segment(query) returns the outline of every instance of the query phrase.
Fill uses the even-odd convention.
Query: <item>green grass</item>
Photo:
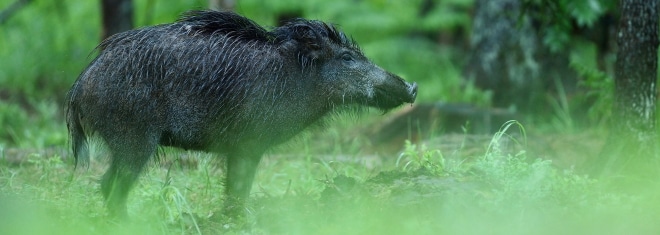
[[[525,149],[527,139],[518,130],[519,124],[511,123],[484,144],[484,151],[470,159],[456,158],[438,148],[421,143],[415,144],[409,142],[399,156],[351,154],[350,148],[337,155],[314,149],[314,137],[295,141],[304,151],[287,155],[283,149],[267,155],[260,166],[250,200],[248,218],[243,229],[226,228],[224,222],[211,219],[223,206],[223,161],[208,154],[167,149],[162,150],[163,158],[146,172],[132,192],[129,199],[130,221],[117,223],[107,219],[99,191],[98,179],[103,172],[103,159],[95,159],[88,170],[74,170],[69,158],[53,152],[22,150],[22,161],[15,160],[16,150],[0,149],[0,219],[0,233],[5,234],[78,234],[215,234],[219,233],[242,234],[529,234],[643,234],[660,230],[656,222],[660,212],[657,197],[660,192],[657,184],[649,184],[644,191],[626,191],[609,189],[607,182],[595,180],[554,166],[551,161],[538,158]]]
[[[50,102],[32,102],[30,110],[25,110],[24,107],[16,103],[5,103],[0,100],[0,126],[4,127],[0,131],[0,146],[9,146],[25,148],[48,148],[56,146],[61,147],[67,140],[67,133],[65,124],[62,119],[62,109],[56,103]]]

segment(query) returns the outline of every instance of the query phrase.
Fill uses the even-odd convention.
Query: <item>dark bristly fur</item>
[[[367,106],[388,110],[407,102],[415,102],[416,84],[410,84],[372,64],[362,53],[356,43],[333,26],[322,22],[299,19],[269,31],[250,20],[234,13],[210,11],[191,11],[174,23],[142,28],[114,35],[99,45],[100,54],[81,74],[67,95],[67,108],[66,117],[76,164],[85,164],[88,158],[87,138],[94,135],[104,140],[111,154],[110,167],[104,175],[101,184],[107,207],[112,215],[125,216],[127,194],[147,162],[156,151],[158,145],[205,151],[226,155],[228,164],[226,212],[232,214],[240,210],[243,201],[248,197],[254,173],[264,151],[289,139],[340,107]]]

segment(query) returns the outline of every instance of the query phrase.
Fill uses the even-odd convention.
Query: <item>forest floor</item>
[[[419,143],[407,143],[395,154],[371,153],[362,152],[358,155],[319,154],[307,151],[292,154],[272,153],[264,157],[254,184],[245,221],[235,223],[215,216],[223,206],[223,161],[208,154],[164,149],[157,166],[146,172],[130,195],[129,202],[130,223],[109,220],[103,207],[98,181],[105,168],[103,161],[93,161],[88,170],[74,169],[66,149],[57,147],[39,150],[3,148],[0,157],[0,201],[0,234],[52,234],[53,230],[65,234],[314,234],[609,234],[646,234],[660,231],[658,223],[660,187],[650,182],[644,191],[612,190],[605,182],[592,179],[578,172],[587,159],[597,155],[605,140],[598,132],[581,134],[526,136],[523,140],[512,135],[471,135],[449,134]]]

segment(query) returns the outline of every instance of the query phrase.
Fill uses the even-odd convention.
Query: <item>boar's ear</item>
[[[322,44],[323,42],[322,37],[317,30],[314,29],[311,25],[305,24],[298,24],[293,27],[293,32],[292,38],[296,41],[298,45],[299,53],[303,55],[310,62],[320,57],[322,52]],[[305,63],[302,64],[305,65]]]
[[[293,38],[299,43],[307,49],[312,50],[316,50],[320,49],[321,37],[316,30],[313,29],[310,25],[304,24],[299,24],[293,27]]]

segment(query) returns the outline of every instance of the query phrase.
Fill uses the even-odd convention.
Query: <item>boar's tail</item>
[[[67,96],[67,101],[66,118],[67,126],[72,147],[76,167],[79,165],[87,166],[89,159],[89,153],[87,139],[80,118],[79,106],[76,100],[76,96],[79,91],[75,88],[77,88],[75,84],[74,86]]]

